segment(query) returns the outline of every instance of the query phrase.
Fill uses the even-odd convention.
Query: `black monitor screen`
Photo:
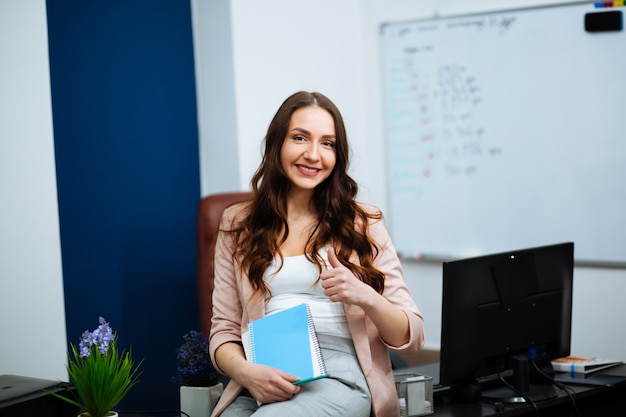
[[[570,351],[572,302],[574,243],[563,243],[554,245],[518,250],[447,262],[443,264],[443,293],[440,380],[443,385],[458,387],[502,381],[502,376],[511,377],[519,366],[519,359],[529,358],[540,364],[549,366],[551,359],[569,355]]]

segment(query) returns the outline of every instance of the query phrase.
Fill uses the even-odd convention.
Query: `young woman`
[[[418,353],[424,342],[423,320],[404,282],[400,263],[378,209],[355,201],[358,185],[348,174],[348,141],[341,114],[332,101],[320,93],[297,92],[285,100],[270,123],[265,139],[265,151],[261,164],[252,179],[253,199],[227,208],[223,214],[216,244],[214,304],[210,344],[210,353],[216,367],[230,378],[212,416],[298,416],[387,417],[400,415],[388,349],[403,353]],[[329,377],[298,385],[291,384],[298,378],[276,369],[247,362],[241,343],[241,336],[250,321],[307,302],[312,313]]]

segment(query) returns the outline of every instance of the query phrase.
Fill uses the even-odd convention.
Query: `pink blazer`
[[[405,345],[398,347],[389,346],[382,340],[376,327],[359,306],[345,304],[345,310],[356,353],[370,390],[372,403],[372,415],[378,417],[392,417],[400,414],[388,349],[403,353],[414,354],[420,351],[424,342],[423,319],[404,281],[401,265],[383,221],[371,221],[369,231],[371,238],[380,245],[381,249],[374,262],[375,266],[385,273],[385,283],[383,295],[394,304],[404,310],[410,322],[410,340]],[[213,295],[213,312],[209,351],[212,359],[215,364],[215,352],[220,345],[227,342],[241,342],[240,334],[247,329],[247,323],[265,316],[265,308],[263,297],[255,295],[246,274],[237,268],[238,263],[233,258],[235,244],[227,233],[219,233],[216,244],[215,257],[215,285]],[[240,393],[242,387],[232,379],[227,385],[211,416],[218,416]],[[222,217],[220,229],[228,229],[242,206],[236,205],[226,209]],[[375,211],[375,207],[362,205],[367,211]],[[354,257],[351,261],[358,262],[358,258]]]

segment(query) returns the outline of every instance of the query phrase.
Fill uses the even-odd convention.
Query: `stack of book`
[[[579,374],[588,374],[622,364],[622,361],[610,359],[587,357],[568,356],[551,361],[554,371],[559,372],[567,372]]]

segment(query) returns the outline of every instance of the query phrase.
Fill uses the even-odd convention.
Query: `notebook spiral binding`
[[[250,356],[249,360],[253,363],[256,363],[256,352],[254,340],[254,324],[255,323],[251,322],[248,329],[250,341],[251,343],[249,344]]]
[[[315,359],[317,363],[322,374],[326,374],[327,372],[324,360],[321,351],[319,342],[312,315],[310,309],[309,304],[306,304],[309,332],[310,330],[311,337],[314,343],[313,344],[315,352]]]

